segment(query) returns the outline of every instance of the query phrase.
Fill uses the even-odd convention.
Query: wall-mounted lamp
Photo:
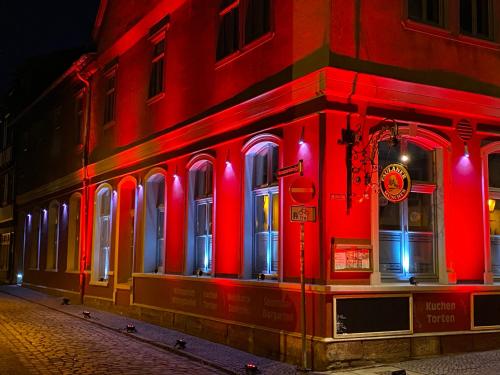
[[[408,154],[404,153],[403,153],[400,158],[401,162],[406,163],[408,162],[410,158],[409,158]]]
[[[175,166],[173,177],[174,179],[178,179],[177,168],[177,166]]]
[[[464,143],[464,156],[468,158],[469,158],[469,152],[467,143]]]
[[[495,209],[496,204],[496,200],[494,199],[488,199],[488,204],[489,212],[493,212]]]
[[[231,165],[230,156],[230,152],[228,148],[226,155],[226,157],[225,162],[226,166],[230,166]]]
[[[301,132],[298,143],[299,145],[303,145],[305,143],[304,138],[304,127],[302,127]]]
[[[42,209],[42,211],[44,215],[47,214],[47,209],[43,208],[45,209]]]

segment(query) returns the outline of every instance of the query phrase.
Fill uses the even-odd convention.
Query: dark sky
[[[7,90],[16,66],[31,57],[47,54],[59,50],[91,45],[91,33],[100,0],[0,0],[0,95]]]

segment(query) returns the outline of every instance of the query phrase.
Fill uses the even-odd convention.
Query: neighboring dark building
[[[490,312],[500,307],[500,125],[500,7],[493,1],[356,0],[239,0],[181,1],[151,0],[129,3],[102,0],[94,31],[97,47],[96,55],[85,55],[10,123],[15,127],[16,193],[16,249],[25,286],[65,295],[262,355],[296,363],[301,362],[300,220],[306,219],[305,234],[306,321],[308,364],[320,370],[337,361],[398,358],[494,347],[499,338],[500,318]],[[385,182],[386,196],[379,194],[379,178]],[[381,169],[392,163],[396,165],[378,178]]]

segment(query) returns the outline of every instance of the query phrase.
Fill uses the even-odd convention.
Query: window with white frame
[[[92,264],[92,281],[107,281],[109,276],[111,241],[112,201],[112,192],[110,187],[105,186],[99,189],[96,194],[95,206],[94,237]]]
[[[488,155],[488,202],[489,219],[490,239],[490,244],[492,264],[492,270],[495,276],[500,276],[500,153],[493,153],[493,154]]]
[[[278,164],[278,146],[270,142],[264,142],[253,147],[247,152],[245,160],[245,191],[245,219],[246,223],[245,228],[245,263],[251,262],[251,268],[245,267],[246,276],[256,277],[260,274],[278,276],[279,223],[279,208],[280,204],[277,174]]]
[[[271,30],[271,0],[222,0],[219,13],[219,28],[216,55],[216,61],[220,60],[228,56],[263,36]]]
[[[75,271],[79,271],[80,245],[81,221],[80,217],[81,213],[81,195],[78,193],[72,195],[69,201],[68,233],[67,270],[75,272]]]
[[[162,173],[157,173],[150,176],[146,181],[145,202],[145,217],[144,256],[143,271],[147,273],[163,273],[165,262],[165,231],[166,227],[165,194],[165,175]]]
[[[437,187],[435,152],[408,141],[404,140],[395,147],[388,142],[379,142],[379,167],[383,168],[388,164],[400,162],[401,156],[405,154],[408,158],[406,165],[412,180],[412,186],[409,198],[402,202],[392,203],[379,194],[379,251],[380,271],[384,278],[395,279],[406,279],[410,276],[419,276],[419,278],[438,279],[438,273],[436,207],[437,203],[436,191]]]
[[[48,215],[48,241],[46,263],[46,270],[57,270],[57,264],[59,241],[59,220],[60,222],[59,213],[60,209],[59,203],[55,202],[51,202],[49,206]]]
[[[213,167],[210,161],[204,160],[196,163],[189,169],[189,210],[188,214],[191,227],[189,231],[191,237],[188,242],[188,258],[187,262],[188,268],[187,272],[202,272],[209,275],[212,271],[212,255],[213,251],[212,238],[213,202]]]

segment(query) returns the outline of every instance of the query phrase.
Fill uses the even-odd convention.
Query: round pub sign
[[[411,179],[408,171],[402,164],[390,164],[383,169],[380,176],[380,188],[381,192],[388,201],[393,202],[399,202],[405,200],[409,195],[411,188]]]

